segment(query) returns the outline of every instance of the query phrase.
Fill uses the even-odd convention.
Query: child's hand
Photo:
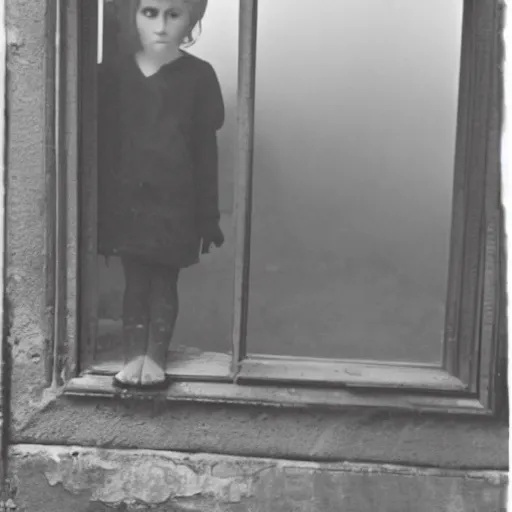
[[[204,224],[201,228],[201,253],[205,254],[209,253],[212,244],[218,248],[222,246],[224,242],[224,236],[218,224],[215,220]]]

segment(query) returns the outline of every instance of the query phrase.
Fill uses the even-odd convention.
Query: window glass
[[[256,81],[256,121],[248,341],[248,352],[295,356],[439,362],[441,355],[446,300],[461,34],[462,0],[366,0],[323,0],[319,3],[305,0],[259,0]]]

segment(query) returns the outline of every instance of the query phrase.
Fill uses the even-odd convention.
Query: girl
[[[225,240],[219,226],[217,147],[216,133],[224,123],[224,106],[218,79],[210,64],[183,51],[182,45],[193,42],[192,32],[200,24],[208,0],[121,0],[118,5],[120,43],[116,58],[107,60],[100,66],[99,119],[99,170],[98,241],[99,253],[106,257],[114,255],[121,257],[126,281],[123,303],[124,367],[113,379],[117,386],[156,387],[166,386],[166,358],[178,312],[177,282],[180,269],[198,263],[200,253],[207,253],[212,244],[219,248]]]

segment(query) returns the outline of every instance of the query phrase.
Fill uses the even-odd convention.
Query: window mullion
[[[256,61],[257,13],[257,0],[240,0],[239,39],[238,96],[238,113],[237,117],[238,129],[236,161],[235,200],[235,216],[236,230],[235,245],[234,307],[232,340],[233,344],[232,373],[238,372],[240,361],[246,357],[246,344],[249,286],[252,182],[253,162],[254,130],[255,75]]]
[[[55,252],[54,291],[55,295],[53,313],[54,317],[53,328],[53,357],[51,377],[52,388],[61,385],[61,355],[64,349],[66,326],[66,228],[66,202],[65,135],[66,97],[65,77],[66,69],[65,63],[66,55],[66,0],[56,0],[55,12],[56,16],[55,37],[55,72],[54,76],[55,84],[54,142],[55,150],[55,184],[56,188],[55,199]]]
[[[98,1],[80,2],[80,43],[79,94],[80,128],[79,142],[80,146],[80,165],[79,188],[81,209],[80,214],[80,263],[78,269],[80,277],[80,349],[79,366],[81,371],[93,363],[97,340],[98,301],[97,240],[97,100],[98,22]]]

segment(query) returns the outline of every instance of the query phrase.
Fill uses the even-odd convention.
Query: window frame
[[[96,332],[96,181],[94,160],[83,156],[95,154],[95,93],[89,73],[97,60],[94,45],[84,43],[96,39],[97,1],[55,0],[55,39],[48,49],[47,76],[52,85],[47,100],[48,138],[46,161],[48,203],[47,260],[47,322],[49,334],[46,358],[48,385],[63,386],[67,396],[118,396],[147,397],[155,394],[171,400],[186,400],[266,404],[280,406],[373,407],[493,416],[502,412],[506,398],[506,341],[504,288],[503,229],[500,191],[501,79],[500,75],[502,6],[500,0],[464,0],[451,243],[445,341],[442,366],[371,361],[341,360],[327,361],[288,357],[247,356],[246,337],[249,290],[250,248],[257,14],[258,0],[240,0],[238,111],[238,144],[235,184],[236,242],[234,272],[234,307],[232,360],[224,376],[184,372],[176,375],[177,381],[164,392],[119,391],[111,385],[111,370],[83,372],[93,355]]]

